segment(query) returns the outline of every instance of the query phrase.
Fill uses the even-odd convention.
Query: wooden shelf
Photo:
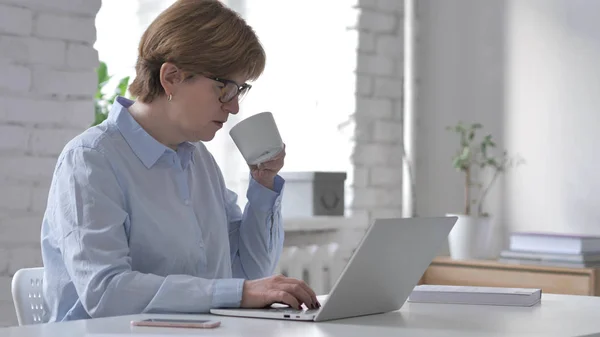
[[[600,268],[573,268],[548,266],[508,264],[490,260],[454,260],[449,257],[436,257],[421,278],[420,284],[482,286],[530,288],[541,288],[543,292],[548,293],[582,295],[600,296]]]

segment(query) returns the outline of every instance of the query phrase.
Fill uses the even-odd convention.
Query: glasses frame
[[[222,103],[226,103],[230,102],[237,97],[244,90],[245,90],[247,94],[252,87],[252,85],[245,83],[241,84],[241,85],[236,82],[232,80],[219,77],[208,76],[206,77],[210,79],[219,82],[224,85],[219,96],[219,101]],[[234,84],[236,88],[236,92],[232,97],[232,98],[226,101],[223,100],[224,91],[223,91],[227,84]]]

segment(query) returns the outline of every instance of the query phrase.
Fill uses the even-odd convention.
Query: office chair
[[[42,283],[44,270],[43,267],[37,267],[35,268],[24,268],[17,271],[12,280],[11,290],[16,313],[19,325],[28,325],[44,323],[43,292]]]

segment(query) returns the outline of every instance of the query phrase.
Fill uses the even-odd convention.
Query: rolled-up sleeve
[[[237,196],[234,192],[227,190],[226,199],[233,270],[234,277],[240,277],[248,279],[256,279],[272,275],[282,252],[284,240],[284,234],[281,216],[281,203],[285,182],[282,177],[276,175],[273,190],[266,188],[251,178],[246,196],[248,200],[243,213],[237,204]]]
[[[212,307],[237,307],[241,303],[243,279],[225,279],[213,280],[184,275],[172,275],[165,277],[137,272],[132,270],[125,224],[128,220],[123,192],[109,163],[99,150],[81,147],[70,150],[62,155],[59,161],[48,200],[54,204],[50,218],[54,228],[60,236],[60,248],[67,271],[74,284],[79,299],[90,317],[97,317],[155,312],[174,312],[197,313],[207,312]]]

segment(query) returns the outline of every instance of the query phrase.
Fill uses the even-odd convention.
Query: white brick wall
[[[357,67],[357,100],[355,116],[355,139],[356,143],[353,155],[354,173],[352,211],[359,213],[367,213],[369,218],[401,216],[402,196],[402,148],[403,126],[402,122],[403,76],[403,0],[359,0],[358,5],[361,11],[358,24],[359,40]]]
[[[20,35],[29,35],[32,30],[33,17],[33,13],[30,9],[22,8],[14,6],[8,6],[0,5],[0,31],[4,33]]]
[[[63,41],[46,39],[44,40],[34,37],[9,36],[0,36],[0,58],[5,58],[17,61],[21,63],[38,64],[52,66],[63,66],[65,62],[65,47],[66,43]]]
[[[93,120],[93,96],[95,92],[96,80],[95,68],[98,63],[98,55],[93,47],[96,37],[94,21],[102,0],[0,0],[0,326],[17,324],[10,292],[11,276],[22,267],[41,266],[39,239],[42,216],[45,209],[48,190],[57,155],[68,140],[86,128]]]

